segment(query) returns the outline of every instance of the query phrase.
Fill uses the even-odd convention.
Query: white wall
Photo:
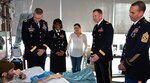
[[[127,32],[129,28],[132,23],[129,18],[129,10],[130,4],[138,0],[33,0],[33,2],[33,4],[31,5],[31,2],[32,0],[13,0],[13,1],[15,12],[13,19],[12,35],[16,35],[16,29],[18,24],[19,18],[21,13],[32,13],[33,10],[37,7],[41,7],[44,11],[44,15],[43,19],[44,19],[48,22],[49,26],[49,30],[51,29],[53,20],[56,18],[62,18],[64,29],[65,30],[69,32],[72,31],[72,28],[75,23],[80,23],[83,29],[81,29],[85,32],[91,32],[94,25],[95,24],[92,19],[92,13],[93,9],[97,8],[101,8],[103,10],[104,14],[104,18],[108,21],[112,23],[114,27],[115,33],[124,34],[122,33],[127,33]],[[144,16],[146,17],[146,19],[150,21],[150,8],[149,10],[150,4],[150,0],[144,0],[147,6],[147,9]],[[28,11],[30,10],[30,5],[31,6],[32,6],[32,11]],[[59,2],[61,1],[62,3]],[[61,13],[60,11],[61,9]],[[0,34],[1,36],[1,32]]]
[[[32,11],[33,9],[33,12],[35,8],[42,8],[44,13],[43,18],[43,19],[47,21],[48,23],[49,31],[52,27],[52,24],[54,19],[57,18],[61,17],[60,16],[60,0],[34,0],[33,5]]]

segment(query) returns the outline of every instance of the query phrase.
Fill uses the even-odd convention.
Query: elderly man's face
[[[8,81],[13,79],[14,75],[15,75],[14,70],[14,68],[13,68],[9,70],[6,76],[6,78]]]

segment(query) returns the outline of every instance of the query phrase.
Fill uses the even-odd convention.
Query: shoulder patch
[[[146,43],[148,42],[149,36],[148,32],[146,32],[142,35],[141,42]]]
[[[146,20],[143,21],[147,24],[149,22]]]

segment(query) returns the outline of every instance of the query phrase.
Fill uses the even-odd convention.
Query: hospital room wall
[[[67,30],[65,31],[70,32],[74,30],[72,28],[74,23],[80,23],[84,32],[91,32],[93,27],[95,24],[92,19],[92,13],[93,9],[97,8],[101,8],[103,10],[105,19],[113,24],[114,28],[116,34],[124,34],[128,32],[129,27],[132,23],[129,18],[129,14],[128,16],[130,4],[135,1],[137,1],[137,0],[12,0],[14,5],[15,13],[12,15],[15,17],[13,17],[12,35],[16,35],[16,31],[18,23],[20,16],[20,14],[25,13],[32,13],[32,12],[35,8],[39,7],[43,9],[44,13],[43,19],[44,19],[48,22],[49,30],[51,30],[53,20],[56,18],[61,18],[63,22],[64,30]],[[150,20],[150,8],[149,10],[150,5],[150,1],[148,0],[143,0],[146,4],[147,5],[147,9],[145,13],[146,18],[149,20]],[[0,35],[4,35],[4,33],[0,33]],[[32,1],[34,2],[32,3],[31,1]]]
[[[91,32],[95,24],[92,19],[92,13],[93,9],[98,8],[102,9],[104,14],[104,19],[113,24],[114,30],[116,34],[125,34],[127,33],[129,28],[132,23],[130,20],[129,15],[129,8],[131,4],[132,3],[138,0],[44,0],[44,2],[40,0],[37,0],[33,2],[33,6],[32,10],[33,10],[37,7],[39,7],[43,8],[44,12],[44,17],[43,17],[49,24],[49,30],[51,30],[52,25],[52,21],[56,18],[61,18],[63,23],[64,30],[68,32],[72,32],[73,30],[73,25],[76,23],[80,23],[82,27],[82,31],[85,32]],[[150,1],[148,0],[142,0],[146,2],[147,9],[145,13],[145,17],[150,21],[150,11],[149,6],[150,8]]]

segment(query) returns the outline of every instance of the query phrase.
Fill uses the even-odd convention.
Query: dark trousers
[[[81,68],[80,65],[81,67],[82,56],[80,57],[72,57],[71,55],[72,68],[72,72],[74,73],[81,70]]]
[[[53,53],[51,53],[50,60],[50,71],[54,73],[61,73],[66,72],[66,57],[65,56],[67,55],[61,56],[59,56]]]
[[[125,83],[146,83],[147,80],[141,80],[143,81],[139,80],[135,80],[131,79],[126,76],[125,77]]]
[[[28,68],[29,68],[36,66],[40,66],[44,71],[45,67],[44,69],[45,65],[46,57],[46,53],[45,53],[41,56],[39,56],[36,54],[28,56],[29,57],[25,60],[27,60]]]
[[[100,61],[102,62],[98,61],[94,63],[96,73],[97,83],[112,83],[112,74],[111,61],[107,62],[104,62]]]

